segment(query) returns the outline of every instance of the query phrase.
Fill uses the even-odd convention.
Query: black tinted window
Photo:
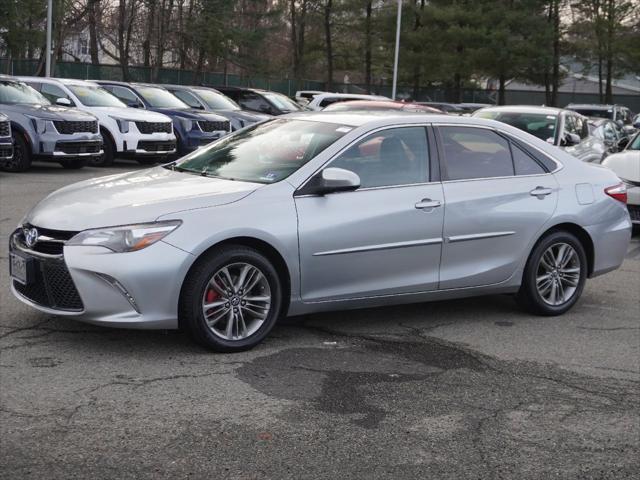
[[[442,141],[448,180],[454,180],[510,176],[514,174],[513,165],[508,142],[493,131],[481,128],[459,127],[440,127],[440,133]]]
[[[250,110],[261,112],[270,112],[272,109],[269,103],[261,96],[255,93],[251,92],[243,92],[240,96],[238,103],[243,108]]]
[[[361,188],[422,183],[428,181],[428,147],[425,128],[419,127],[406,127],[385,130],[369,135],[341,154],[330,166],[349,170],[359,174],[361,181]]]
[[[173,94],[185,103],[191,107],[199,109],[203,107],[202,106],[195,96],[189,92],[185,91],[178,90],[176,91],[172,91]]]
[[[545,170],[538,164],[539,163],[517,146],[511,143],[511,147],[516,175],[529,175],[545,173]]]

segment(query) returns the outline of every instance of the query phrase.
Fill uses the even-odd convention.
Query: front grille
[[[38,233],[38,241],[31,247],[27,247],[25,242],[23,230],[18,230],[15,235],[15,240],[24,248],[29,248],[35,252],[53,255],[62,255],[63,251],[64,243],[70,239],[78,233],[74,231],[65,231],[48,229],[37,227]],[[24,229],[34,228],[31,225],[25,225]]]
[[[138,129],[142,134],[163,133],[172,133],[172,122],[149,122],[139,121],[135,122]]]
[[[10,130],[10,123],[7,121],[0,121],[0,137],[7,137],[11,135]]]
[[[13,153],[13,147],[11,146],[7,146],[3,145],[1,146],[0,147],[0,159],[7,159],[12,157]]]
[[[83,305],[82,301],[65,264],[63,260],[53,259],[40,259],[33,257],[35,264],[33,282],[25,286],[19,282],[14,280],[13,284],[15,289],[21,294],[35,303],[48,308],[71,311],[83,311]]]
[[[62,250],[65,242],[78,233],[73,231],[65,231],[37,228],[39,238],[46,238],[46,240],[39,240],[30,250],[36,252],[54,255],[61,255],[57,258],[41,258],[34,255],[30,255],[31,261],[35,263],[33,270],[34,279],[28,285],[24,285],[17,281],[13,281],[14,288],[22,295],[39,305],[54,309],[72,311],[82,311],[84,307],[78,292],[62,257]],[[12,235],[11,244],[12,250],[16,244],[24,249],[29,250],[24,241],[24,229],[19,229]],[[29,225],[25,225],[25,229],[34,228]]]
[[[175,150],[176,146],[176,141],[139,141],[137,148],[143,150],[151,152],[167,152]]]
[[[631,220],[636,222],[640,221],[640,206],[636,205],[627,205],[627,206]]]
[[[61,134],[88,133],[98,133],[98,125],[97,121],[53,121],[54,125],[57,131]]]
[[[55,147],[55,151],[60,152],[67,154],[97,153],[99,153],[101,149],[101,144],[97,142],[57,142]]]
[[[198,124],[200,128],[203,132],[225,131],[229,131],[229,121],[199,121]]]

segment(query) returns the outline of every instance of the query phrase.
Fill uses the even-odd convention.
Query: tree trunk
[[[151,40],[153,36],[155,16],[156,16],[156,0],[148,0],[147,5],[147,23],[145,35],[144,40],[142,44],[143,54],[143,63],[145,67],[150,67],[152,59],[151,56]]]
[[[324,24],[325,32],[325,37],[327,61],[327,91],[333,91],[333,52],[332,48],[331,25],[332,0],[327,0],[325,8]]]
[[[614,64],[613,66],[614,31],[617,27],[616,23],[616,9],[615,0],[607,0],[607,28],[606,63],[606,79],[605,96],[604,103],[613,104],[612,83],[613,72]]]
[[[366,5],[365,30],[365,78],[366,90],[369,95],[371,93],[372,79],[372,36],[371,29],[372,7],[372,1],[369,0]]]
[[[498,105],[505,105],[506,103],[506,77],[504,74],[500,74],[499,77],[498,99]]]
[[[99,64],[98,34],[98,19],[97,8],[99,5],[100,0],[89,0],[87,5],[88,7],[88,16],[89,38],[89,49],[91,62],[94,66]]]

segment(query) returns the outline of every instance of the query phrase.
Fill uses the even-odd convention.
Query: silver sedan
[[[611,170],[581,162],[544,141],[505,124],[477,118],[398,114],[384,117],[352,114],[298,113],[245,128],[168,165],[81,182],[52,193],[28,213],[10,239],[10,262],[13,292],[20,300],[42,311],[107,326],[158,329],[185,327],[199,343],[218,351],[236,351],[253,347],[265,338],[279,317],[316,312],[511,292],[526,309],[540,315],[560,315],[572,307],[580,297],[587,279],[620,267],[630,238],[631,224],[625,204],[625,186]]]

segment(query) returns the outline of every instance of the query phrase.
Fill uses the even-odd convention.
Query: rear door
[[[442,169],[445,204],[444,236],[439,289],[449,289],[488,285],[504,282],[513,275],[524,256],[528,255],[527,247],[555,211],[558,196],[556,179],[523,148],[489,128],[473,126],[438,126],[438,139],[443,158]]]

